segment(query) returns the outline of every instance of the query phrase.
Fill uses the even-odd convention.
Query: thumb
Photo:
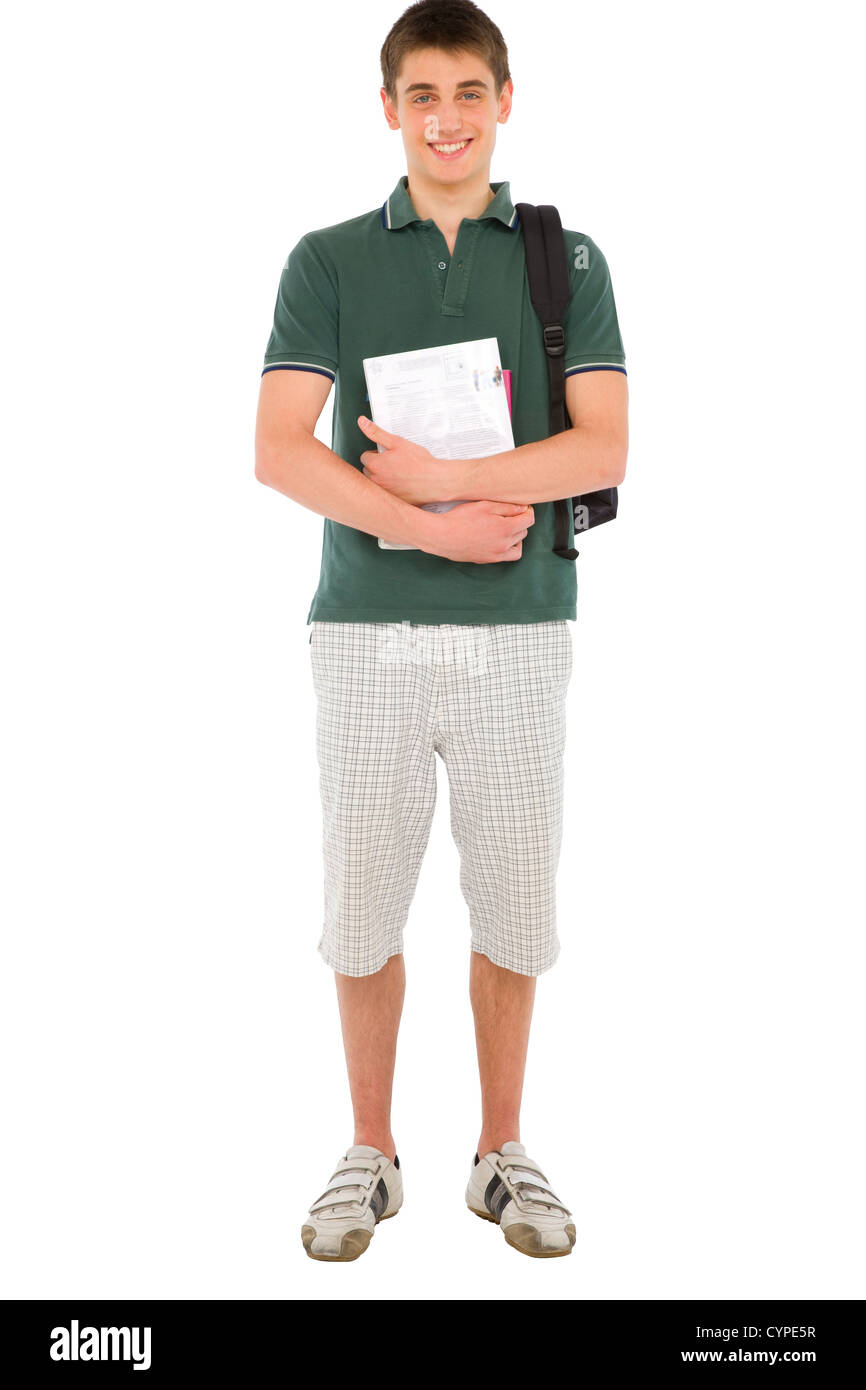
[[[357,422],[362,431],[375,442],[380,443],[387,447],[391,447],[393,442],[393,438],[391,434],[378,425],[371,419],[361,414],[357,419]]]

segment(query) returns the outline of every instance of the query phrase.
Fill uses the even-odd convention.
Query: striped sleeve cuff
[[[579,359],[565,366],[565,377],[567,378],[573,375],[590,371],[609,370],[618,371],[627,375],[624,360],[603,359],[583,360]]]
[[[318,373],[326,376],[333,382],[336,378],[336,368],[328,365],[322,361],[315,361],[285,356],[274,356],[265,358],[262,374],[275,370],[297,370]]]

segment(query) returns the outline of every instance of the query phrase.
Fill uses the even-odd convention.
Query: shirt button
[[[442,262],[439,262],[439,266],[437,267],[441,270],[446,268],[446,263]]]

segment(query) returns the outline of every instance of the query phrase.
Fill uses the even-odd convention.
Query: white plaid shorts
[[[316,734],[323,819],[324,927],[317,949],[334,970],[354,977],[374,973],[403,948],[403,933],[429,837],[436,796],[435,753],[445,762],[449,781],[451,830],[460,855],[460,886],[469,909],[471,947],[497,965],[530,976],[551,968],[558,956],[555,881],[561,845],[566,693],[572,666],[572,636],[567,620],[519,624],[413,624],[409,622],[313,622],[310,640],[311,667],[317,702]]]

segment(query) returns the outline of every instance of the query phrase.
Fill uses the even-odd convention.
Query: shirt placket
[[[434,272],[440,292],[441,314],[448,316],[463,316],[477,239],[481,229],[478,222],[464,221],[459,228],[453,256],[449,253],[446,241],[441,231],[434,223],[425,227],[433,260]]]

